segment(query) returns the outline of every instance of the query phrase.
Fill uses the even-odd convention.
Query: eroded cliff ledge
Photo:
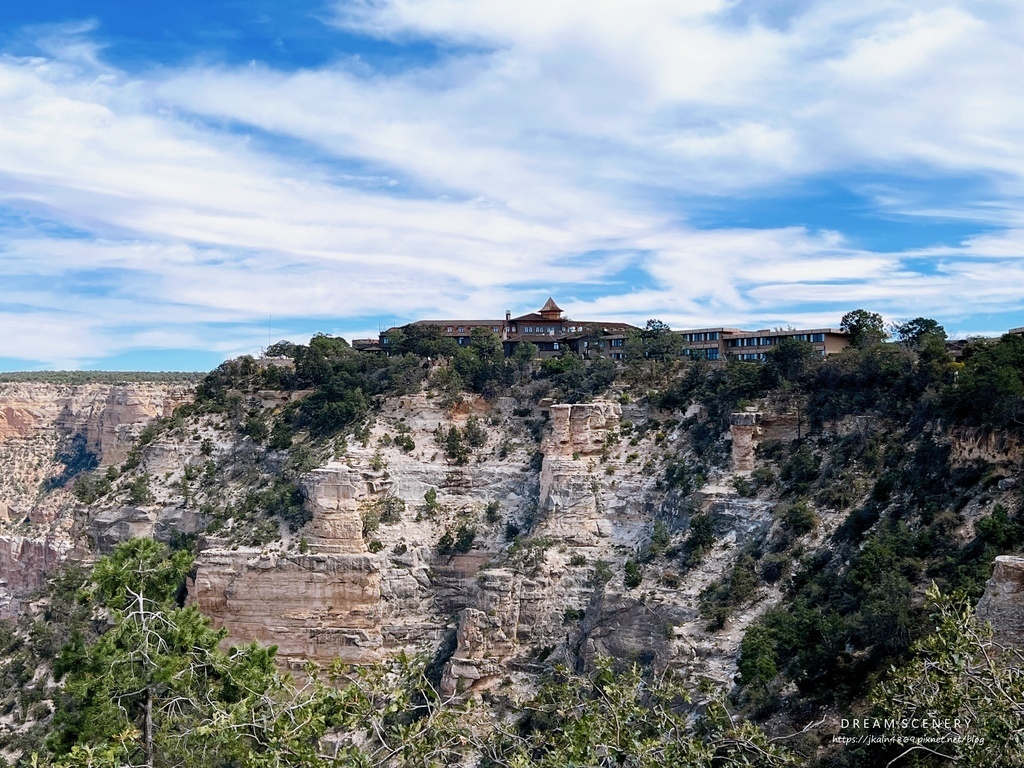
[[[303,487],[313,516],[309,539],[298,552],[213,548],[202,551],[189,586],[190,599],[220,627],[226,627],[232,641],[257,641],[278,646],[280,658],[328,662],[336,658],[348,663],[366,664],[379,660],[381,645],[381,581],[379,557],[366,552],[359,503],[375,492],[372,481],[344,464],[335,463],[307,474]]]
[[[994,639],[998,642],[1019,647],[1024,646],[1024,557],[1006,555],[996,557],[992,576],[987,582],[985,592],[977,607],[977,613],[980,618],[991,623]]]
[[[0,383],[0,617],[18,614],[20,601],[41,587],[49,573],[76,547],[73,533],[80,505],[68,490],[77,471],[98,464],[113,465],[124,460],[142,430],[156,418],[169,416],[177,406],[191,399],[193,388],[189,383],[138,382],[119,385],[107,384],[68,385],[42,382]]]

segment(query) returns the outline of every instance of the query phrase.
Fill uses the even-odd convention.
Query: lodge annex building
[[[540,310],[516,317],[506,310],[504,319],[419,320],[408,325],[438,327],[443,336],[454,339],[458,345],[469,345],[474,328],[486,328],[500,337],[506,356],[510,356],[519,343],[530,342],[537,346],[540,357],[554,357],[569,351],[585,357],[609,357],[616,360],[623,360],[625,341],[629,333],[641,329],[626,323],[607,321],[573,320],[565,317],[562,309],[550,297]],[[686,355],[703,357],[708,360],[724,360],[730,357],[742,360],[763,361],[766,352],[788,338],[808,341],[821,356],[836,353],[849,345],[848,335],[841,330],[828,328],[749,331],[735,328],[718,327],[674,330],[684,338]],[[409,326],[391,327],[380,334],[379,340],[368,339],[353,341],[353,347],[370,351],[388,351],[391,333]]]

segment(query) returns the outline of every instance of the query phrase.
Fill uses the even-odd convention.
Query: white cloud
[[[50,36],[46,59],[0,58],[0,203],[86,231],[84,238],[50,238],[41,231],[15,232],[0,241],[0,267],[15,279],[0,287],[0,302],[36,307],[45,319],[66,311],[81,320],[73,343],[26,331],[6,336],[61,360],[110,354],[136,346],[212,345],[200,324],[257,324],[265,318],[337,318],[342,325],[362,316],[487,315],[531,307],[535,285],[565,286],[591,298],[565,303],[578,316],[610,313],[638,321],[656,315],[679,325],[736,324],[782,316],[834,325],[825,306],[876,305],[891,313],[964,316],[966,295],[996,311],[1020,311],[1023,302],[1006,287],[1024,247],[1019,210],[1024,187],[1024,86],[1011,65],[1024,53],[1024,8],[1012,3],[803,3],[778,24],[743,16],[745,5],[717,0],[647,2],[384,0],[342,6],[335,23],[380,38],[467,45],[432,65],[383,74],[351,61],[303,71],[199,66],[132,74],[106,66],[87,26]],[[977,201],[950,187],[924,204],[880,188],[878,209],[997,223],[1007,229],[927,251],[875,253],[850,244],[850,232],[814,231],[803,227],[698,229],[688,222],[688,198],[716,194],[733,205],[814,174],[839,179],[847,172],[929,176],[965,174],[988,180],[987,199]],[[626,267],[648,274],[651,284],[626,293],[609,285]],[[117,277],[103,292],[75,290],[83,274],[105,270]],[[275,134],[302,142],[286,150]]]

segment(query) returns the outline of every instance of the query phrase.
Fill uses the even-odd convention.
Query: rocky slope
[[[660,458],[685,443],[680,428],[666,434],[649,429],[625,440],[622,429],[658,416],[636,407],[628,409],[633,422],[624,422],[621,405],[610,401],[546,407],[544,435],[538,446],[510,410],[476,399],[451,412],[422,392],[386,403],[361,445],[350,440],[345,454],[304,476],[305,500],[312,522],[285,541],[253,548],[211,540],[197,560],[191,598],[236,640],[257,639],[280,646],[282,657],[371,662],[394,652],[436,651],[447,633],[455,632],[456,644],[442,683],[449,692],[489,687],[515,670],[529,670],[554,659],[581,666],[596,654],[688,667],[726,683],[731,679],[742,627],[778,594],[766,588],[743,616],[720,632],[707,632],[697,609],[699,592],[727,572],[741,544],[773,525],[770,501],[739,497],[724,475],[681,506],[679,495],[659,488]],[[701,563],[680,578],[669,559],[647,563],[639,585],[625,586],[625,563],[646,550],[656,518],[664,520],[674,542],[685,540],[692,515],[711,515],[717,542]],[[487,444],[473,451],[466,466],[454,465],[434,436],[473,417],[485,424]],[[366,523],[385,502],[397,511],[370,525]],[[472,531],[472,545],[450,546],[465,531]],[[405,451],[393,437],[405,434],[416,446]],[[542,458],[538,467],[530,458],[538,448]]]
[[[191,398],[191,386],[184,384],[145,383],[65,385],[39,382],[0,383],[0,617],[17,612],[19,601],[42,585],[45,576],[74,549],[76,542],[75,525],[82,517],[81,505],[69,491],[69,480],[77,473],[95,466],[109,466],[124,461],[143,429],[155,419],[168,416],[177,405]]]
[[[847,514],[821,500],[809,510],[815,523],[795,533],[785,528],[778,493],[750,476],[770,464],[757,446],[791,441],[804,429],[798,414],[766,404],[733,415],[727,437],[732,459],[722,468],[707,467],[684,418],[631,403],[618,391],[589,403],[524,405],[510,398],[469,398],[452,408],[428,391],[383,400],[370,423],[336,439],[316,441],[297,434],[290,449],[273,449],[245,424],[270,424],[305,395],[267,390],[238,397],[234,414],[199,411],[171,419],[175,406],[189,399],[189,388],[176,385],[0,385],[0,547],[0,612],[10,613],[66,556],[86,557],[136,535],[189,544],[193,536],[199,552],[188,596],[236,641],[256,640],[279,646],[281,659],[370,663],[402,651],[435,654],[444,662],[442,686],[447,693],[483,690],[557,660],[582,669],[597,655],[682,669],[730,685],[744,630],[782,596],[780,579],[758,580],[737,606],[714,622],[702,608],[708,594],[728,582],[742,556],[782,537],[793,550],[822,551]],[[954,436],[953,460],[999,457],[1016,471],[1016,448],[966,433]],[[991,617],[1019,617],[1018,594],[997,577],[987,609]],[[94,492],[85,504],[59,482],[91,457]],[[467,435],[471,422],[482,434],[464,456],[452,455],[445,438],[453,428]],[[669,482],[674,468],[699,467],[708,474],[688,483]],[[832,440],[868,427],[852,420],[830,426]],[[706,531],[697,557],[693,552],[698,529]],[[851,494],[869,492],[850,481]],[[1010,482],[997,490],[1013,496]],[[159,429],[142,431],[159,418]]]

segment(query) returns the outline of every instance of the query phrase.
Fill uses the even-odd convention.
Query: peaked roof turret
[[[556,305],[553,298],[549,297],[547,301],[540,311],[542,313],[552,312],[552,313],[556,312],[560,314],[564,311]]]

